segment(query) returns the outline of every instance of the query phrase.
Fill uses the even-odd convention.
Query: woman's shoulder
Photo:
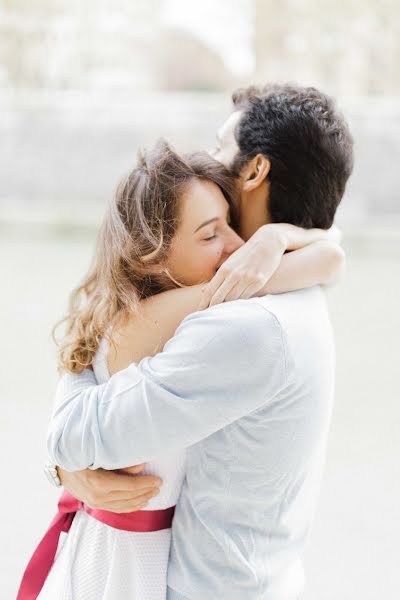
[[[126,367],[133,362],[139,362],[143,357],[152,356],[161,351],[167,341],[171,338],[182,321],[187,315],[201,308],[202,292],[201,286],[188,287],[170,290],[150,297],[142,301],[139,306],[137,312],[120,319],[113,328],[112,338],[108,353],[108,362],[109,372],[113,373]]]

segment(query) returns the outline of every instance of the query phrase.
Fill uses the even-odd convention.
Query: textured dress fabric
[[[40,600],[166,600],[167,567],[171,540],[171,529],[151,532],[132,532],[115,529],[95,519],[81,509],[76,515],[68,533],[62,533],[53,566],[38,598]],[[181,451],[165,456],[161,459],[147,464],[144,473],[159,475],[163,481],[160,494],[151,500],[146,509],[151,510],[165,509],[176,504],[181,488],[185,470],[185,452]],[[107,342],[103,340],[97,353],[93,366],[97,381],[102,384],[109,379],[106,363]]]

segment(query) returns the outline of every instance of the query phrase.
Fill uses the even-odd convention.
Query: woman
[[[228,257],[244,243],[231,226],[236,224],[236,200],[235,181],[223,167],[202,153],[183,159],[164,144],[159,144],[139,165],[119,187],[115,199],[109,207],[100,236],[94,265],[79,288],[72,294],[66,334],[60,349],[60,368],[77,374],[87,367],[93,368],[99,382],[106,381],[110,375],[144,356],[156,353],[173,334],[180,321],[194,310],[206,307],[202,284],[210,280]],[[113,518],[113,514],[81,507],[76,514],[71,527],[60,542],[53,566],[38,597],[44,599],[67,599],[104,600],[130,598],[145,600],[164,600],[166,593],[166,574],[170,541],[170,523],[183,479],[185,455],[181,452],[162,457],[146,466],[146,472],[159,475],[164,481],[160,494],[151,499],[143,497],[143,511]],[[272,262],[278,262],[285,250],[299,248],[311,244],[308,253],[300,250],[284,257],[276,273],[261,293],[286,291],[328,281],[340,267],[342,255],[334,246],[325,246],[325,253],[314,242],[325,238],[327,233],[317,230],[307,231],[287,225],[273,225],[264,231],[272,247]],[[148,525],[143,529],[144,514]],[[160,525],[160,513],[164,520]]]

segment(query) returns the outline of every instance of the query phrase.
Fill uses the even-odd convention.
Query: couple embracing
[[[60,341],[59,364],[62,372],[48,434],[49,476],[56,485],[64,485],[57,515],[28,565],[19,592],[18,600],[294,600],[300,598],[304,585],[302,555],[314,510],[322,471],[333,396],[334,354],[332,333],[322,287],[337,280],[345,258],[331,228],[352,167],[352,140],[347,126],[332,99],[315,89],[288,85],[270,85],[240,90],[233,95],[234,110],[219,131],[214,151],[180,156],[163,141],[139,157],[137,165],[121,183],[106,212],[91,270],[71,296],[64,337]]]

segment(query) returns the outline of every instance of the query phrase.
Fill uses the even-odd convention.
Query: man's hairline
[[[232,165],[241,154],[241,149],[239,143],[238,136],[238,132],[241,125],[244,117],[246,113],[246,105],[249,103],[243,102],[236,104],[233,101],[233,112],[239,112],[241,113],[240,117],[235,125],[233,133],[236,144],[237,144],[238,150],[232,162]],[[241,167],[243,167],[254,158],[258,154],[262,154],[265,158],[269,158],[261,153],[255,153],[254,156],[248,157]]]

